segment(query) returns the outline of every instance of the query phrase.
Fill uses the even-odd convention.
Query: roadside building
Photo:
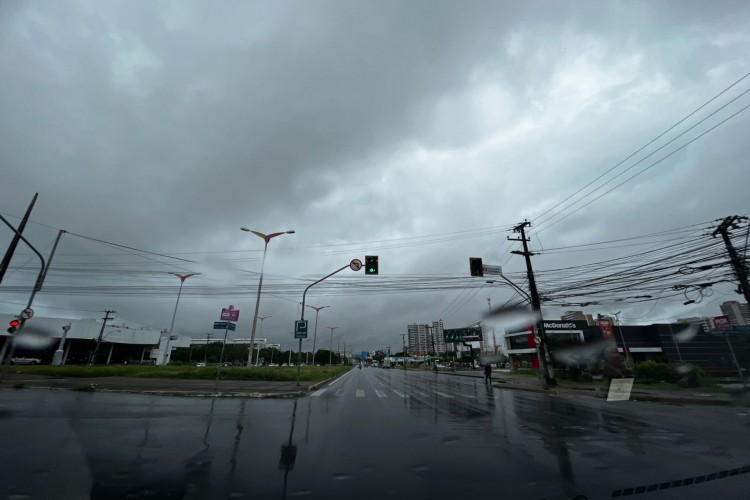
[[[77,319],[55,318],[35,316],[27,321],[19,337],[28,334],[33,334],[38,341],[38,348],[30,349],[21,342],[16,349],[14,356],[40,359],[43,364],[50,364],[64,334],[63,326],[70,326],[65,337],[62,360],[64,364],[87,364],[96,349],[96,364],[122,364],[127,363],[164,364],[167,358],[166,354],[167,344],[170,351],[182,347],[190,347],[190,337],[175,335],[170,336],[166,330],[157,330],[132,326],[119,318],[106,324],[102,331],[102,321],[97,319]],[[10,341],[12,336],[4,328],[0,333],[0,346]],[[0,322],[6,325],[16,316],[8,314],[0,314]],[[96,346],[101,331],[101,341],[97,351]]]

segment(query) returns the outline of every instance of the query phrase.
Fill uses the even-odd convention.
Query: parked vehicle
[[[11,364],[16,365],[34,365],[41,364],[41,359],[35,358],[21,357],[11,358]]]

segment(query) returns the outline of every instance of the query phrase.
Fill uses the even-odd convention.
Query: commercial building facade
[[[721,304],[720,308],[723,315],[728,316],[732,326],[737,326],[750,325],[750,308],[747,303],[741,303],[737,301],[728,301]]]
[[[599,325],[590,325],[584,321],[545,321],[544,326],[557,366],[571,360],[590,367],[597,365],[599,360],[595,356],[597,343],[612,341],[619,352],[625,355],[634,363],[649,360],[674,363],[691,363],[706,369],[722,371],[734,371],[736,358],[745,369],[750,358],[750,327],[742,326],[725,330],[711,329],[707,331],[702,330],[703,322],[642,325],[616,325],[610,330]],[[524,330],[506,334],[506,348],[513,366],[520,368],[538,368],[537,345],[532,331]]]
[[[24,346],[24,342],[17,342],[14,357],[27,357],[40,359],[43,364],[50,364],[64,334],[65,340],[63,347],[63,364],[87,364],[96,350],[96,364],[115,364],[132,363],[165,364],[168,360],[167,352],[182,347],[189,347],[190,341],[188,336],[170,335],[164,331],[129,326],[120,320],[107,323],[102,332],[102,321],[94,319],[72,319],[41,317],[36,316],[27,321],[22,332],[17,339],[24,335],[33,334],[35,339],[39,339],[38,348],[31,349]],[[12,337],[4,328],[0,334],[0,345],[10,342]],[[7,314],[0,314],[0,322],[6,325],[16,316]],[[101,331],[101,340],[98,350],[96,346]],[[66,334],[62,327],[70,327]]]

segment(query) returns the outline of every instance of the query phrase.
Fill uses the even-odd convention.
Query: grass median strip
[[[73,365],[69,366],[18,366],[13,368],[16,373],[68,378],[88,378],[111,377],[187,379],[202,380],[213,380],[216,375],[216,367],[172,366],[84,366]],[[221,367],[221,380],[287,381],[296,381],[297,367],[256,367],[252,368],[238,367]],[[317,382],[345,373],[352,368],[349,366],[333,366],[329,367],[301,367],[300,376],[300,381]]]

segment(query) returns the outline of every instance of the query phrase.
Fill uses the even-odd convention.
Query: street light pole
[[[619,319],[619,315],[622,311],[618,311],[617,313],[611,313],[615,316],[621,338],[623,345],[623,350],[625,354],[626,363],[632,366],[631,360],[622,331],[621,327],[621,323]]]
[[[313,367],[315,364],[316,340],[317,336],[318,318],[319,311],[323,309],[331,306],[323,306],[319,307],[311,306],[306,306],[316,310],[316,317],[314,333],[313,346],[312,352],[313,354]]]
[[[264,250],[261,265],[261,269],[256,299],[256,303],[251,336],[251,345],[254,345],[255,336],[259,309],[262,285],[263,279],[264,265],[269,241],[273,238],[285,234],[293,234],[296,232],[292,230],[281,232],[272,233],[267,235],[244,227],[239,228],[246,232],[250,232],[260,237],[264,240]],[[253,366],[252,361],[252,350],[251,355],[246,366],[249,368]]]
[[[185,280],[190,277],[201,274],[199,273],[180,274],[171,272],[170,274],[177,276],[180,280],[180,285],[174,310],[166,343],[165,350],[165,354],[163,357],[164,365],[168,365],[171,352],[170,351],[170,342],[172,334],[178,307],[181,295],[181,291]]]
[[[260,335],[262,339],[262,333],[263,323],[264,319],[270,318],[273,316],[266,316],[264,317],[258,317],[258,318],[261,322],[260,331]],[[258,354],[256,357],[256,361],[255,366],[259,366],[259,359],[260,347],[258,350]]]
[[[329,367],[332,363],[332,357],[333,337],[333,331],[340,327],[329,327],[331,326],[327,327],[330,331],[330,340],[329,361]]]

